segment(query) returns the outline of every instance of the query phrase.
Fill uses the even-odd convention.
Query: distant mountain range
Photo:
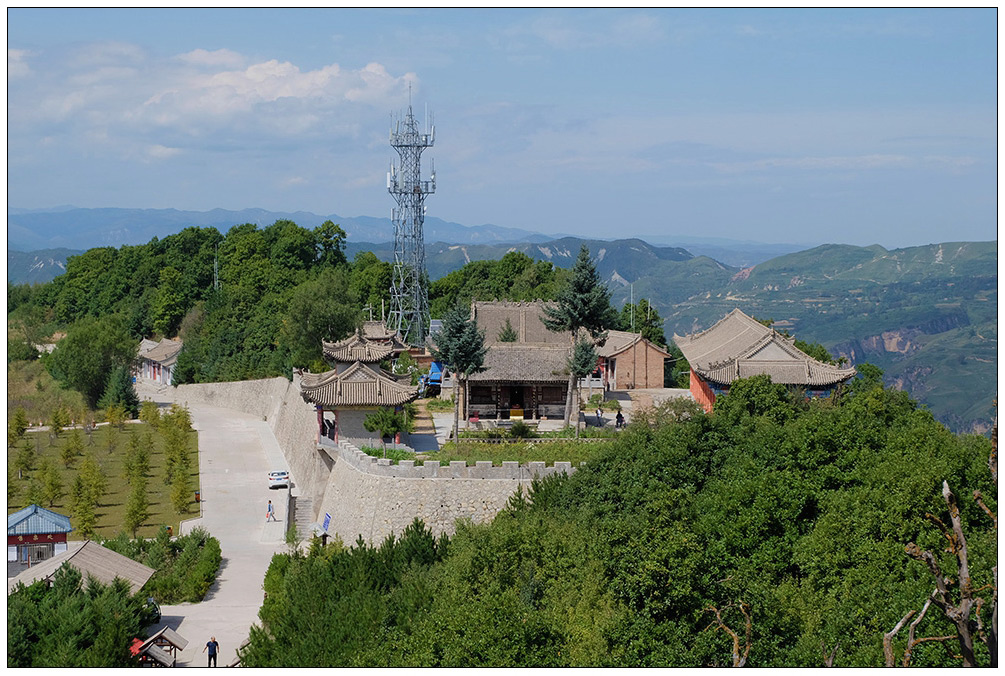
[[[810,342],[820,342],[834,354],[848,357],[853,363],[872,362],[885,370],[887,383],[900,387],[931,409],[933,415],[956,431],[984,432],[990,428],[997,389],[997,242],[956,242],[889,250],[879,246],[824,245],[811,248],[715,240],[693,240],[682,246],[658,246],[640,239],[590,240],[570,236],[553,237],[490,225],[468,227],[431,218],[427,220],[426,260],[431,279],[437,279],[473,260],[500,259],[507,251],[521,251],[535,259],[570,267],[582,243],[587,245],[617,307],[631,299],[647,298],[665,319],[666,338],[706,329],[736,306],[757,317],[775,319],[775,326]],[[47,281],[63,271],[65,257],[78,251],[53,246],[54,241],[81,248],[135,244],[171,234],[189,225],[212,226],[224,232],[237,223],[252,222],[264,226],[284,217],[311,228],[330,218],[348,231],[347,255],[368,249],[384,260],[393,260],[389,219],[323,216],[302,212],[287,214],[260,210],[196,212],[168,210],[79,209],[68,207],[44,212],[9,211],[9,248],[46,242],[45,248],[27,253],[8,251],[8,280],[14,283]]]
[[[327,220],[337,223],[346,231],[349,243],[393,241],[393,226],[389,218],[363,216],[347,217],[334,214],[320,215],[309,212],[276,212],[259,209],[234,211],[219,209],[204,212],[169,209],[131,209],[109,208],[87,209],[68,206],[40,210],[8,208],[8,250],[23,252],[63,248],[82,251],[93,247],[143,244],[155,237],[162,238],[189,226],[214,227],[224,233],[237,224],[252,223],[265,227],[281,219],[291,220],[306,228],[313,228]],[[723,239],[662,235],[654,239],[657,244],[684,248],[697,255],[706,255],[730,265],[741,266],[752,265],[783,254],[804,249],[811,245],[789,244],[771,244]],[[506,243],[543,243],[571,235],[542,233],[490,224],[467,226],[428,216],[425,222],[424,235],[427,243],[471,244],[488,245]],[[8,281],[15,281],[8,273]]]

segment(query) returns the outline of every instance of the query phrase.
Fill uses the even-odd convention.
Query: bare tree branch
[[[821,642],[821,648],[823,655],[824,666],[828,668],[833,667],[833,662],[841,642],[837,642],[832,650],[828,653],[825,642]]]
[[[892,640],[905,624],[917,611],[911,610],[899,621],[891,631],[884,634],[883,641],[883,645],[885,661],[885,666],[891,668],[895,666],[895,657],[892,645]]]
[[[706,629],[714,628],[720,629],[729,635],[733,643],[732,656],[733,667],[743,667],[747,660],[750,650],[750,642],[752,626],[751,618],[749,614],[749,605],[741,601],[738,605],[745,619],[745,644],[741,655],[741,647],[739,635],[725,624],[722,618],[720,610],[714,607],[706,607],[705,612],[714,612],[716,619]],[[727,609],[732,606],[726,606]]]

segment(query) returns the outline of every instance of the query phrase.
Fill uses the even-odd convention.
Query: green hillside
[[[982,431],[990,428],[990,403],[996,394],[997,358],[997,242],[935,244],[888,251],[878,246],[827,245],[777,258],[735,273],[728,281],[708,274],[708,290],[679,301],[680,293],[656,282],[647,287],[655,307],[666,317],[667,336],[703,330],[737,306],[752,316],[775,319],[775,325],[809,342],[820,342],[836,356],[846,356],[854,363],[869,361],[886,370],[888,383],[902,387],[930,409],[937,418],[958,431]]]

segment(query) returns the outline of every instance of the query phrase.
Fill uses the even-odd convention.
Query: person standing
[[[596,410],[597,426],[602,428],[604,425],[604,421],[602,415],[602,410],[599,405]]]
[[[217,656],[219,649],[219,645],[214,636],[211,636],[211,638],[204,648],[204,652],[208,651],[208,660],[207,667],[217,667]]]
[[[274,507],[270,499],[268,502],[266,519],[267,523],[270,519],[273,521],[277,521],[274,511]]]

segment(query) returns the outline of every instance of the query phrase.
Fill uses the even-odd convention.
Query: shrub
[[[514,422],[510,430],[510,435],[514,438],[535,438],[538,436],[532,428],[524,422],[519,420]]]

